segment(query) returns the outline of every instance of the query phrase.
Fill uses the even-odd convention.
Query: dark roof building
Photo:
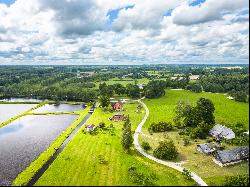
[[[209,145],[211,144],[206,143],[204,144],[198,144],[197,146],[197,150],[202,153],[206,154],[210,154],[214,152],[216,150]]]
[[[109,118],[109,120],[117,122],[122,121],[126,120],[125,119],[125,118],[124,114],[117,114],[113,115],[113,116]]]
[[[230,139],[231,139],[235,138],[235,134],[232,130],[232,129],[229,128],[221,125],[219,124],[215,125],[209,132],[209,135],[220,137],[222,137],[229,140]]]
[[[217,164],[221,166],[221,167],[235,164],[249,159],[249,147],[238,147],[236,148],[228,150],[218,151],[217,150],[214,154],[214,158],[213,161]]]

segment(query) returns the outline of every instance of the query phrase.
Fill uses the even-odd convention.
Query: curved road
[[[145,116],[141,122],[138,126],[135,132],[134,137],[134,145],[136,149],[136,150],[149,159],[154,161],[163,165],[165,165],[181,172],[182,172],[184,168],[177,165],[177,163],[173,162],[164,161],[156,158],[148,154],[140,147],[138,138],[141,133],[142,127],[145,123],[149,115],[149,109],[147,107],[141,100],[145,98],[143,98],[137,101],[144,107],[146,111],[146,115]],[[200,186],[208,186],[198,175],[193,172],[191,172],[192,179],[197,182]]]

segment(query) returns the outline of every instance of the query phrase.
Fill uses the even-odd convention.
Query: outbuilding
[[[217,151],[214,153],[214,157],[213,161],[217,164],[222,167],[235,164],[249,159],[249,147],[239,147],[229,150]]]
[[[228,140],[233,139],[235,138],[235,134],[232,129],[229,128],[221,125],[219,124],[215,125],[209,132],[209,135],[216,137],[220,137],[218,138],[222,137]]]
[[[204,144],[198,144],[197,146],[197,150],[202,153],[206,154],[210,154],[214,152],[215,150],[216,149],[212,148],[210,144],[206,143]]]
[[[88,124],[90,125],[86,125],[85,128],[85,129],[87,132],[94,131],[95,127],[95,125],[93,124]]]

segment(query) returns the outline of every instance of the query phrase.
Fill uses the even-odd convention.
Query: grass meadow
[[[212,100],[216,108],[215,112],[216,122],[223,125],[234,124],[237,122],[241,122],[245,124],[246,128],[248,128],[249,118],[249,107],[247,103],[241,103],[237,102],[227,99],[225,95],[221,94],[203,93],[194,93],[189,91],[179,90],[166,90],[166,96],[159,99],[145,100],[145,102],[149,109],[150,113],[149,117],[143,129],[144,135],[140,135],[140,142],[144,141],[149,142],[153,149],[157,147],[159,142],[167,138],[169,138],[173,140],[178,150],[179,154],[178,158],[174,161],[183,162],[182,166],[186,167],[190,170],[195,172],[203,178],[208,184],[213,185],[219,185],[221,181],[225,175],[231,175],[248,173],[249,164],[245,162],[243,163],[228,167],[221,167],[217,165],[212,161],[212,157],[204,155],[200,153],[196,150],[196,145],[200,143],[205,143],[205,140],[190,140],[190,145],[186,146],[183,145],[183,140],[184,136],[179,136],[178,131],[174,131],[163,133],[155,133],[152,135],[149,134],[147,128],[152,122],[167,121],[172,121],[174,114],[174,110],[177,100],[184,100],[194,104],[198,98],[203,97],[208,98]],[[152,150],[148,152],[152,155]],[[231,148],[228,145],[227,148]]]
[[[115,135],[112,135],[105,131],[103,132],[99,131],[98,135],[91,135],[88,133],[83,133],[84,125],[82,128],[76,135],[53,163],[35,185],[91,185],[89,186],[98,185],[126,185],[128,186],[135,185],[130,179],[128,175],[128,168],[131,166],[136,166],[142,173],[155,173],[158,179],[156,182],[157,185],[191,185],[195,184],[191,181],[186,180],[182,174],[170,168],[154,163],[135,152],[133,148],[129,154],[125,153],[120,142],[122,130],[122,122],[111,122],[107,119],[115,113],[109,111],[105,112],[100,108],[97,108],[93,114],[85,124],[93,124],[97,125],[101,122],[104,122],[108,126],[112,123],[115,128]],[[133,131],[145,115],[145,111],[143,110],[138,113],[136,112],[137,102],[126,104],[124,114],[129,114],[131,121]],[[105,160],[105,164],[101,163],[99,159],[101,157]]]

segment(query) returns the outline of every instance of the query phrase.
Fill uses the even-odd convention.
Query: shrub
[[[226,176],[223,182],[223,186],[249,186],[249,176],[245,174],[245,175],[228,176]]]
[[[138,185],[149,186],[154,186],[156,181],[157,180],[158,180],[157,176],[153,173],[149,173],[145,174],[146,173],[139,172],[135,166],[132,166],[128,168],[129,176],[129,177],[132,181],[134,183]]]
[[[152,123],[149,128],[150,129],[148,129],[150,133],[151,129],[153,132],[162,132],[169,131],[173,129],[173,126],[171,122],[160,122],[158,123]]]
[[[185,175],[188,180],[191,180],[192,179],[191,172],[188,170],[184,168],[182,174]]]
[[[176,148],[172,140],[167,140],[160,142],[159,146],[153,151],[153,155],[158,158],[161,159],[168,160],[172,160],[176,158],[177,158],[178,153]]]
[[[149,143],[147,142],[142,142],[142,148],[146,151],[148,151],[152,149]]]
[[[183,145],[186,146],[190,144],[189,140],[186,138],[184,138],[183,141]]]

